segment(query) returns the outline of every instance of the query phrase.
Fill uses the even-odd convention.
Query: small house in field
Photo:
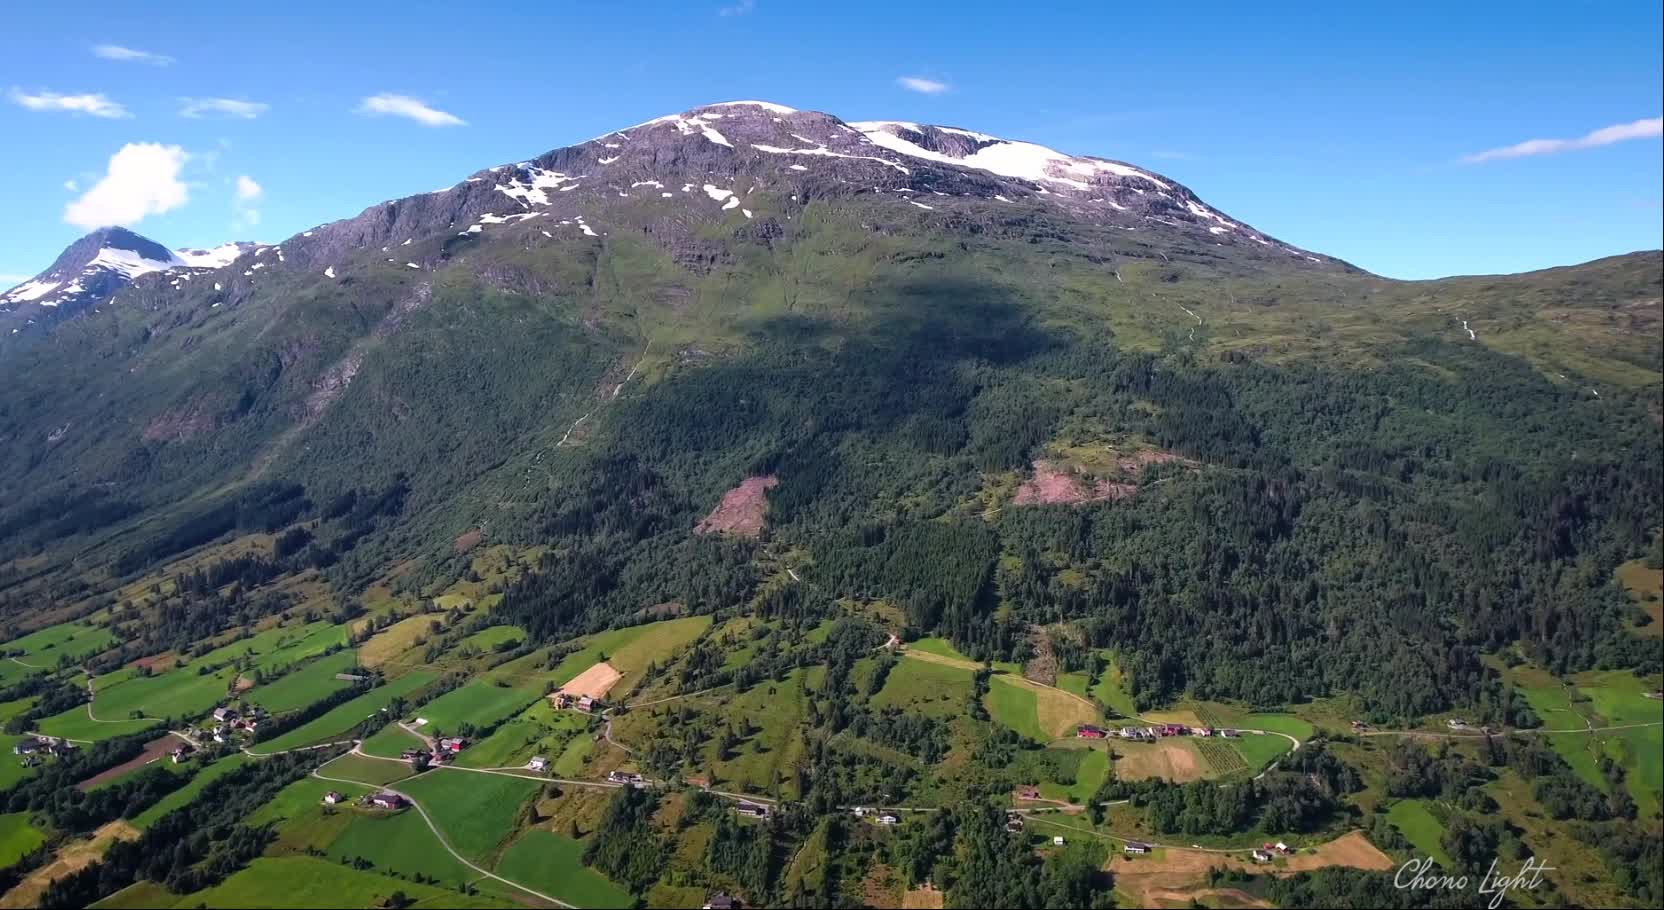
[[[886,826],[892,826],[900,823],[900,817],[892,813],[885,813],[878,816],[877,820],[879,824]]]
[[[743,906],[738,899],[723,893],[718,893],[710,896],[703,905],[704,910],[738,910]]]
[[[1212,732],[1211,728],[1204,726],[1200,726],[1192,729],[1193,734],[1199,737],[1212,737]]]
[[[864,818],[875,810],[867,807],[855,806],[852,810],[853,816],[857,818]]]
[[[576,705],[578,710],[586,712],[591,712],[600,705],[600,701],[586,694],[580,697],[577,701]]]
[[[1151,846],[1147,843],[1132,841],[1128,841],[1124,847],[1124,853],[1130,855],[1144,855],[1151,852]]]
[[[1105,729],[1092,725],[1082,725],[1077,728],[1077,737],[1084,739],[1102,739],[1107,737],[1108,733]]]
[[[1252,860],[1256,863],[1270,863],[1273,859],[1273,855],[1269,852],[1263,849],[1254,849],[1251,854]]]
[[[235,709],[228,706],[221,706],[214,710],[212,715],[214,722],[222,724],[231,723],[237,720],[239,716],[239,712]]]
[[[468,739],[461,737],[440,737],[437,742],[438,749],[442,752],[454,754],[460,752],[468,746]]]
[[[1219,735],[1224,738],[1240,738],[1241,734],[1238,730],[1231,728],[1224,728],[1219,731]]]
[[[399,794],[390,792],[381,792],[370,797],[370,804],[376,808],[388,810],[396,810],[404,808],[408,802]]]
[[[529,770],[536,772],[543,772],[548,770],[549,766],[549,761],[546,757],[540,756],[535,756],[529,761],[527,766]]]
[[[345,802],[346,798],[342,793],[332,790],[325,794],[322,800],[323,805],[333,806]]]
[[[1058,835],[1052,838],[1053,846],[1058,847],[1064,846],[1066,842],[1064,836]]]
[[[1273,845],[1274,848],[1279,854],[1288,855],[1293,852],[1292,848],[1284,842],[1279,841]]]
[[[188,760],[195,750],[189,743],[182,743],[171,751],[170,755],[172,763],[178,764]]]
[[[769,810],[767,806],[760,804],[742,801],[735,807],[735,811],[740,814],[750,817],[762,819],[769,817]]]
[[[1034,801],[1042,799],[1040,791],[1037,787],[1029,786],[1024,786],[1017,789],[1017,798],[1023,800]]]
[[[563,691],[554,693],[553,699],[555,707],[562,710],[571,708],[574,700],[571,695]]]
[[[1463,730],[1468,729],[1469,725],[1466,721],[1458,718],[1451,718],[1447,720],[1447,727],[1452,730]]]

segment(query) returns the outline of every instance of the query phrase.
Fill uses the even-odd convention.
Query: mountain
[[[189,280],[199,271],[223,268],[259,245],[234,241],[208,250],[189,249],[173,250],[124,228],[112,227],[93,231],[69,246],[44,272],[0,295],[0,329],[9,328],[16,332],[36,323],[44,326],[108,302],[139,277],[160,273],[170,285]]]
[[[895,121],[854,122],[762,102],[730,102],[661,117],[525,160],[482,169],[443,189],[385,202],[211,267],[113,230],[77,244],[39,281],[72,283],[96,262],[136,262],[111,302],[0,334],[0,559],[12,559],[0,613],[48,600],[70,613],[107,604],[119,586],[227,534],[278,532],[301,520],[306,542],[291,567],[338,605],[391,586],[433,591],[469,573],[475,544],[548,554],[532,577],[505,591],[501,615],[541,641],[605,627],[654,609],[820,616],[838,603],[873,604],[916,632],[946,636],[976,658],[1025,654],[1036,628],[1060,622],[1084,645],[1124,647],[1130,688],[1148,704],[1195,692],[1260,704],[1350,692],[1380,712],[1414,715],[1493,697],[1482,654],[1508,645],[1566,668],[1626,658],[1631,608],[1606,586],[1568,587],[1567,577],[1602,579],[1660,524],[1660,255],[1655,251],[1521,275],[1396,282],[1267,235],[1156,171],[957,128]]]

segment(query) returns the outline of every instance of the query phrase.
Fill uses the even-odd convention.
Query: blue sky
[[[1182,181],[1214,206],[1280,238],[1397,278],[1519,271],[1661,246],[1661,18],[1659,2],[1334,5],[1191,4],[1181,18],[1147,4],[791,3],[774,0],[615,4],[546,3],[524,13],[465,3],[291,3],[246,11],[233,4],[34,4],[8,10],[0,37],[0,276],[31,276],[98,219],[117,219],[170,246],[207,246],[231,239],[278,240],[386,199],[441,188],[484,166],[530,157],[644,119],[714,101],[759,98],[854,119],[905,119],[954,125],[1139,164]]]

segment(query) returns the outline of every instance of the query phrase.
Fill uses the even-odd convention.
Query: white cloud
[[[945,82],[916,76],[903,76],[896,80],[900,86],[910,91],[932,95],[945,93],[950,90],[950,86]]]
[[[121,62],[136,62],[159,66],[166,66],[175,62],[175,58],[169,56],[112,44],[106,44],[93,47],[94,55],[104,59]]]
[[[270,109],[268,104],[238,99],[222,98],[181,98],[180,116],[195,119],[214,114],[240,119],[253,119]]]
[[[1534,139],[1509,146],[1492,149],[1465,156],[1462,161],[1474,163],[1560,153],[1566,151],[1593,148],[1636,139],[1657,139],[1664,135],[1664,118],[1652,118],[1614,125],[1595,130],[1580,137],[1569,139]]]
[[[112,225],[131,226],[149,215],[164,213],[184,205],[189,199],[188,187],[180,178],[180,172],[189,155],[181,147],[150,143],[128,143],[110,158],[106,174],[83,195],[65,206],[64,221],[88,229]]]
[[[13,102],[31,111],[60,111],[112,119],[126,118],[132,116],[121,104],[110,99],[101,93],[92,93],[76,95],[65,95],[48,91],[31,94],[14,87],[9,93]]]
[[[236,180],[236,196],[239,201],[251,201],[260,198],[263,194],[263,189],[257,182],[247,175],[240,175]]]
[[[236,212],[236,217],[233,222],[233,227],[240,230],[258,225],[260,221],[260,211],[252,206],[263,196],[264,191],[262,186],[248,175],[239,175],[234,182],[234,199],[233,206]]]
[[[66,191],[74,192],[78,190],[78,185],[77,181],[73,179],[65,180],[63,186]]]
[[[755,6],[755,0],[739,0],[739,2],[729,6],[721,7],[718,11],[720,16],[728,17],[748,14],[754,10]]]
[[[374,116],[394,116],[408,118],[428,127],[458,126],[465,125],[465,121],[450,113],[433,108],[413,97],[389,93],[384,93],[365,98],[358,109],[359,113]]]

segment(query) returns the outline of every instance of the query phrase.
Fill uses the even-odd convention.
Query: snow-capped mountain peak
[[[69,246],[48,269],[32,279],[0,295],[0,310],[13,310],[26,305],[58,311],[57,316],[107,300],[137,279],[151,273],[223,268],[258,245],[236,241],[205,250],[197,249],[173,250],[125,228],[113,227],[94,231]]]

